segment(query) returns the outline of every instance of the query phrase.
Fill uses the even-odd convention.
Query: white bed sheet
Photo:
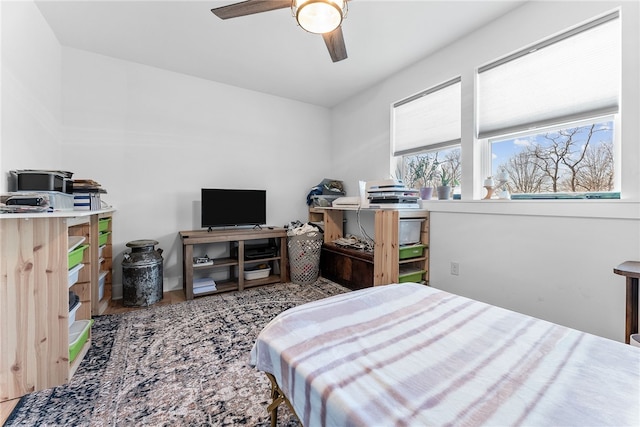
[[[258,369],[273,374],[304,426],[443,426],[447,425],[538,426],[640,426],[640,349],[418,284],[406,283],[369,288],[335,296],[287,310],[271,321],[260,334],[251,352],[251,364]]]

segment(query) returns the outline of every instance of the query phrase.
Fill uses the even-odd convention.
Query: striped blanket
[[[304,426],[443,426],[447,425],[544,426],[640,426],[640,349],[418,284],[406,283],[364,289],[302,305],[284,312],[271,321],[260,334],[251,352],[251,364],[258,369],[273,374]]]

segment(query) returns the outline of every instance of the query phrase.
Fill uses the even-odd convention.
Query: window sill
[[[548,216],[555,217],[607,218],[616,219],[627,219],[640,220],[640,202],[623,200],[470,200],[428,200],[421,202],[421,207],[431,212],[470,213],[479,214],[504,215]]]

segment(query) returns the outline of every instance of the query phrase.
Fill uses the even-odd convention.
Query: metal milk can
[[[155,246],[159,242],[152,240],[137,240],[126,243],[126,246],[132,249],[130,253],[125,253],[122,263],[123,275],[123,306],[148,306],[155,303],[163,298],[163,266],[162,249],[153,250]]]

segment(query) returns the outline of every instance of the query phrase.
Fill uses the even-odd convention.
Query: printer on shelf
[[[73,181],[71,178],[73,173],[66,171],[42,170],[33,170],[27,169],[25,170],[13,170],[9,171],[8,188],[9,192],[35,191],[55,191],[69,194],[73,193]]]
[[[24,169],[26,170],[11,170],[8,174],[8,193],[0,196],[0,203],[6,204],[1,208],[5,212],[24,212],[73,210],[73,181],[71,177],[73,173],[65,171]]]

